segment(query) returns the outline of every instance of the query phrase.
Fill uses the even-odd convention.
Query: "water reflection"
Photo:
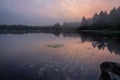
[[[99,34],[95,34],[85,33],[81,33],[80,36],[83,43],[86,42],[91,42],[91,43],[95,49],[96,47],[100,50],[104,50],[106,46],[107,48],[111,53],[115,53],[116,55],[120,55],[120,37],[116,37],[112,36],[113,37]]]
[[[14,36],[14,32],[5,33],[6,34],[5,36],[3,31],[0,35],[0,80],[98,80],[100,75],[100,71],[99,66],[102,62],[107,61],[112,61],[119,62],[120,60],[120,56],[114,56],[116,55],[120,55],[120,46],[119,37],[112,37],[104,35],[94,34],[82,33],[78,34],[75,32],[69,32],[61,31],[59,32],[55,31],[51,31],[49,32],[42,32],[29,34],[26,32],[22,33],[15,33],[16,35],[15,34]],[[114,55],[113,55],[109,53],[114,53]]]
[[[78,33],[73,31],[74,32],[60,32],[62,33],[58,32],[57,32],[52,33],[56,36],[60,36],[60,34],[64,35],[62,36],[66,38],[67,37],[80,38],[82,42],[82,43],[87,42],[91,42],[94,48],[96,48],[97,47],[100,51],[101,49],[104,50],[106,46],[107,48],[111,53],[115,53],[116,55],[120,55],[120,38],[117,34],[117,36],[112,35],[114,36],[104,35],[106,34],[103,35],[102,33],[102,35],[98,33],[91,33],[81,32],[79,35]]]

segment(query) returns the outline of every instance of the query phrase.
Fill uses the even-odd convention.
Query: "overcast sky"
[[[109,12],[113,7],[117,7],[120,6],[120,0],[0,0],[0,23],[5,24],[21,24],[38,25],[48,25],[53,24],[57,22],[59,22],[61,23],[65,21],[69,22],[70,21],[80,21],[83,16],[90,17],[96,12],[100,12],[102,10],[107,10]]]

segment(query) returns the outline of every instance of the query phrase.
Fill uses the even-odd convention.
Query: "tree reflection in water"
[[[94,33],[96,34],[85,33],[81,33],[80,36],[82,40],[83,43],[88,41],[91,42],[93,47],[96,48],[96,47],[100,50],[104,50],[106,47],[110,52],[111,53],[115,53],[116,55],[120,55],[120,44],[119,40],[120,42],[120,37],[118,36],[116,36],[112,35],[114,36],[104,35],[98,34]]]

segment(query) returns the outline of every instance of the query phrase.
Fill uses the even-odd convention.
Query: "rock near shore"
[[[101,75],[99,80],[120,80],[120,64],[112,62],[105,62],[100,65],[101,71]]]

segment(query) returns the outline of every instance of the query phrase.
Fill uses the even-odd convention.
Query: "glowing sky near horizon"
[[[100,12],[102,10],[107,10],[109,12],[113,7],[117,7],[120,6],[120,0],[0,0],[0,17],[3,17],[0,19],[0,23],[4,23],[23,24],[40,24],[38,25],[52,24],[56,22],[73,21],[80,21],[83,16],[90,17],[92,17],[95,12]]]

